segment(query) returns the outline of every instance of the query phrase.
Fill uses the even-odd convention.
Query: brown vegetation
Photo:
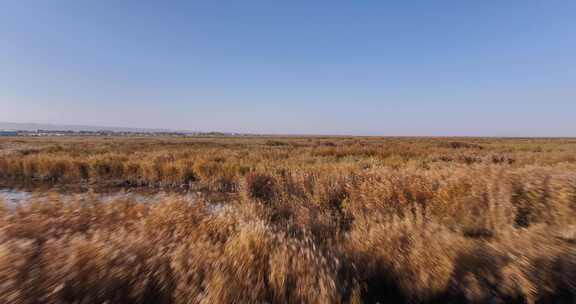
[[[0,176],[4,182],[113,185],[177,188],[186,187],[237,194],[231,200],[215,204],[201,197],[193,204],[175,195],[147,205],[124,199],[102,204],[92,196],[82,195],[71,201],[56,196],[36,198],[16,208],[0,207],[0,302],[5,303],[455,303],[573,303],[576,299],[576,141],[562,140],[318,138],[232,139],[134,139],[121,143],[115,139],[81,142],[69,138],[52,141],[27,140],[19,144],[35,151],[23,153],[14,148],[0,159]],[[3,144],[19,145],[6,139]]]

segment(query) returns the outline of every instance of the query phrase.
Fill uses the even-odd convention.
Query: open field
[[[18,206],[0,207],[0,303],[468,303],[574,303],[576,299],[576,139],[421,138],[331,137],[276,137],[40,138],[0,137],[0,186],[27,189],[50,189],[56,193],[36,195]],[[88,189],[99,191],[128,190],[132,192],[159,191],[169,193],[148,204],[120,197],[103,204],[94,193],[75,194],[64,199],[58,192],[83,192]],[[183,197],[193,192],[194,202]]]

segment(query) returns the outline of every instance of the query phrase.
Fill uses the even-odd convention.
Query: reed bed
[[[303,171],[314,172],[318,175],[326,175],[333,171],[349,171],[360,172],[408,168],[418,168],[424,170],[432,168],[467,166],[491,166],[525,167],[530,165],[549,166],[569,166],[573,168],[576,164],[576,139],[481,139],[405,138],[313,138],[189,138],[119,138],[89,139],[72,137],[52,139],[0,139],[0,181],[42,184],[85,184],[109,186],[167,188],[194,188],[225,192],[238,192],[240,182],[248,173],[258,171],[276,172],[285,171]]]
[[[56,194],[32,199],[18,207],[0,207],[0,302],[5,303],[573,303],[576,299],[576,172],[573,157],[575,142],[568,140],[317,138],[184,139],[114,139],[82,142],[75,139],[7,141],[12,146],[34,146],[34,152],[11,149],[0,161],[2,180],[63,184],[88,183],[109,185],[110,180],[128,187],[197,187],[209,191],[236,193],[235,198],[216,204],[201,196],[193,204],[176,194],[146,205],[125,198],[105,203],[90,195],[64,200]]]

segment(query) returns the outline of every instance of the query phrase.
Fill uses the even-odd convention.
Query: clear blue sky
[[[154,1],[49,1],[5,0],[0,3],[0,121],[144,127],[201,130],[278,133],[401,135],[576,136],[576,0],[513,1]]]

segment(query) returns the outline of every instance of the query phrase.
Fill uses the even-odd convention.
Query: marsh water
[[[63,201],[75,199],[80,195],[89,195],[96,198],[102,202],[107,202],[119,199],[129,199],[141,203],[153,203],[161,200],[167,197],[176,195],[180,198],[193,202],[197,197],[196,193],[177,193],[179,194],[164,192],[149,192],[141,191],[135,192],[123,190],[100,192],[89,191],[75,192],[66,191],[66,192],[53,189],[46,189],[34,190],[14,188],[0,188],[0,201],[2,201],[9,207],[15,207],[29,200],[45,198],[49,196],[57,196]]]
[[[18,205],[18,204],[31,198],[32,197],[32,193],[27,191],[22,190],[10,189],[8,188],[4,189],[0,188],[0,201],[4,201],[6,204],[11,205]]]
[[[202,195],[198,192],[149,191],[151,190],[120,189],[103,191],[94,189],[70,190],[66,190],[55,188],[24,188],[4,187],[0,186],[0,202],[4,202],[5,206],[10,210],[14,210],[26,202],[39,200],[39,201],[56,196],[62,202],[77,200],[88,195],[95,198],[100,202],[104,203],[122,199],[128,200],[140,203],[149,204],[160,202],[167,198],[176,198],[180,200],[184,200],[190,203],[198,202],[201,197],[209,203],[208,210],[213,213],[218,213],[224,210],[226,205],[233,198],[229,196],[215,195]]]

